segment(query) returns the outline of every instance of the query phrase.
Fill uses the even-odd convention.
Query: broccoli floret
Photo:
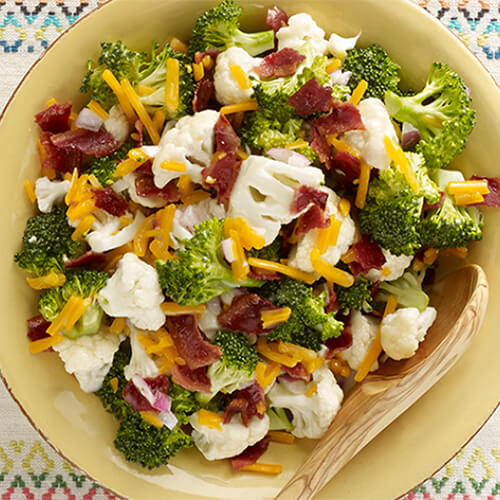
[[[408,122],[418,129],[421,139],[416,147],[416,151],[423,154],[427,165],[431,170],[440,168],[446,165],[465,148],[467,138],[475,125],[475,113],[471,106],[471,100],[468,96],[466,87],[462,79],[445,64],[433,63],[424,88],[421,92],[414,95],[402,97],[393,92],[388,92],[385,97],[385,104],[391,116],[402,122]]]
[[[230,393],[239,389],[241,385],[251,380],[254,376],[258,360],[258,355],[256,351],[249,343],[245,335],[241,333],[226,331],[218,331],[214,342],[222,351],[223,355],[219,360],[209,366],[207,374],[211,382],[211,386],[212,396],[221,391],[226,393]]]
[[[79,270],[68,274],[66,281],[62,286],[46,290],[40,295],[38,307],[41,314],[48,321],[53,321],[61,311],[71,296],[76,295],[86,299],[88,298],[92,300],[91,304],[85,311],[82,316],[71,330],[62,330],[63,334],[70,338],[76,338],[85,335],[91,335],[97,333],[100,327],[103,315],[103,311],[96,300],[98,291],[105,286],[108,277],[108,273],[91,270]]]
[[[116,418],[120,420],[128,413],[132,411],[132,407],[124,401],[122,393],[127,381],[124,375],[124,368],[129,364],[131,356],[130,345],[124,342],[114,356],[112,365],[104,380],[100,389],[95,393],[100,399],[102,404],[106,411],[110,413]],[[117,380],[117,389],[115,392],[110,382],[113,378]]]
[[[116,179],[114,177],[117,165],[123,160],[127,159],[128,151],[134,147],[131,142],[126,142],[115,152],[109,155],[93,159],[90,164],[87,170],[87,174],[94,174],[102,186],[106,187],[114,183]]]
[[[347,315],[351,309],[361,310],[366,313],[370,313],[373,309],[371,304],[373,300],[371,293],[370,288],[373,283],[361,275],[360,277],[356,278],[353,285],[347,288],[335,285],[335,291],[340,311],[345,315]]]
[[[110,69],[119,82],[122,78],[128,78],[132,85],[136,83],[139,77],[141,67],[146,59],[146,53],[133,51],[128,48],[120,41],[115,42],[105,42],[101,43],[101,52],[97,64],[90,60],[88,62],[87,72],[83,79],[82,85],[80,91],[85,93],[89,92],[92,99],[100,103],[105,109],[109,109],[110,107],[118,102],[116,96],[106,82],[103,80],[102,75],[105,69]]]
[[[40,276],[44,275],[53,270],[60,272],[64,270],[64,261],[81,255],[84,250],[83,243],[72,240],[71,236],[74,230],[68,223],[64,208],[54,208],[50,212],[28,218],[23,237],[23,248],[20,252],[15,254],[14,259],[20,268]]]
[[[370,183],[364,208],[359,211],[360,228],[363,234],[369,234],[381,247],[389,250],[395,255],[413,255],[421,245],[418,231],[424,198],[414,192],[407,182],[404,175],[392,165],[386,169],[379,172],[378,178],[374,178]]]
[[[279,430],[292,431],[294,427],[290,420],[290,419],[285,408],[277,408],[271,407],[267,409],[267,413],[269,417],[270,427],[269,425],[269,430]]]
[[[244,49],[252,56],[258,55],[274,48],[274,33],[272,30],[249,34],[241,31],[239,19],[243,12],[242,8],[233,0],[223,0],[219,5],[207,11],[201,16],[197,20],[192,32],[192,37],[189,44],[188,54],[193,57],[196,52],[215,48],[216,49],[224,50],[232,46],[236,46]]]
[[[384,49],[377,45],[372,45],[366,48],[355,48],[348,51],[342,69],[352,73],[349,83],[350,90],[354,90],[361,80],[365,80],[369,85],[363,97],[374,97],[382,99],[386,91],[391,91],[396,94],[400,94],[399,85],[400,78],[399,74],[400,66],[392,60]]]
[[[405,154],[410,164],[410,166],[415,173],[419,187],[419,194],[425,198],[427,204],[432,205],[439,202],[441,198],[441,191],[437,184],[431,179],[423,157],[421,154],[408,152]]]
[[[178,419],[182,415],[187,415],[191,414],[195,412],[199,409],[199,405],[195,397],[196,393],[188,390],[184,388],[173,382],[172,381],[168,392],[172,402],[171,411],[178,416]]]
[[[304,283],[288,278],[274,282],[269,282],[261,289],[260,294],[268,299],[275,305],[282,307],[290,307],[292,311],[291,317],[285,322],[280,324],[267,336],[267,340],[282,340],[286,342],[294,343],[313,350],[318,351],[324,341],[330,338],[339,336],[343,329],[343,323],[335,319],[334,313],[325,313],[325,293],[315,296],[312,288]]]
[[[272,243],[258,250],[252,249],[247,252],[248,257],[252,257],[271,261],[275,262],[279,262],[281,255],[282,237],[278,236]]]
[[[348,100],[351,95],[351,90],[348,86],[344,85],[338,85],[338,84],[333,86],[332,91],[332,96],[335,100],[344,102]]]
[[[405,307],[414,307],[420,310],[421,312],[425,310],[429,302],[429,297],[422,289],[422,285],[426,270],[418,274],[411,271],[407,271],[397,280],[390,282],[385,281],[380,284],[377,296],[377,300],[382,298],[385,302],[391,294],[396,297],[399,305]]]
[[[181,422],[180,421],[172,431],[165,427],[159,428],[152,426],[142,419],[140,413],[132,411],[128,413],[121,421],[114,442],[116,449],[122,452],[128,461],[139,463],[144,467],[151,469],[168,463],[169,459],[182,449],[188,447],[192,447],[192,438],[182,430]]]
[[[260,286],[262,282],[250,278],[238,283],[234,278],[230,267],[224,258],[221,248],[221,244],[224,239],[224,220],[212,218],[196,226],[194,237],[182,241],[183,247],[177,251],[178,260],[157,261],[156,266],[159,276],[160,284],[166,295],[181,305],[189,305],[204,304],[209,300],[233,288],[241,287]]]

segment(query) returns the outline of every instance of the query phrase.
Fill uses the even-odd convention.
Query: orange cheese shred
[[[59,343],[63,340],[63,336],[59,334],[52,335],[53,336],[45,338],[30,342],[29,347],[30,353],[34,354],[42,352]]]
[[[270,327],[286,321],[290,318],[292,312],[289,307],[283,307],[283,308],[271,310],[263,310],[261,313],[262,328],[266,329]]]
[[[166,64],[167,65],[166,72],[165,97],[165,106],[169,112],[174,112],[178,109],[179,101],[179,83],[180,63],[178,59],[174,58],[168,58]]]
[[[250,79],[240,66],[232,63],[229,67],[233,77],[239,85],[241,89],[246,90],[250,89],[252,86]]]
[[[247,101],[235,104],[224,106],[220,108],[220,113],[224,115],[238,113],[238,112],[253,111],[257,110],[259,106],[256,100],[252,100]]]
[[[161,304],[161,308],[163,312],[166,316],[173,316],[194,314],[195,315],[202,315],[205,311],[206,308],[205,305],[180,305],[174,302],[165,302]]]
[[[35,278],[26,278],[27,281],[30,287],[36,290],[40,290],[45,289],[61,286],[65,283],[67,277],[63,274],[52,271],[46,275]]]
[[[35,203],[37,198],[32,184],[30,180],[26,180],[24,184],[25,191],[31,203]]]
[[[256,378],[257,382],[264,390],[273,383],[279,374],[281,370],[281,365],[276,362],[271,362],[269,365],[261,361],[259,361],[256,368]]]
[[[153,412],[147,411],[140,411],[140,414],[143,420],[149,424],[155,427],[159,428],[163,428],[165,426],[164,425],[157,415],[156,416]]]
[[[321,258],[320,249],[316,248],[311,251],[310,260],[315,271],[327,280],[337,284],[343,287],[349,287],[353,285],[354,281],[354,277],[350,274],[331,265]]]
[[[109,114],[105,111],[99,103],[93,100],[92,100],[87,104],[87,108],[89,109],[103,120],[105,121],[109,118]]]
[[[371,167],[367,164],[365,162],[361,162],[361,171],[359,179],[359,183],[355,199],[355,206],[360,209],[364,208],[365,203],[370,179],[370,175]]]
[[[268,435],[269,436],[271,441],[274,442],[285,444],[293,444],[295,440],[295,436],[292,434],[288,432],[282,431],[270,431],[269,430]]]
[[[349,98],[349,102],[355,106],[357,106],[361,100],[365,93],[368,87],[368,83],[364,80],[362,79],[353,91],[350,100]]]
[[[395,164],[399,170],[403,173],[408,183],[415,193],[418,194],[419,192],[419,185],[417,180],[416,175],[409,162],[408,159],[402,149],[398,146],[394,145],[390,138],[388,136],[384,136],[384,142],[385,148],[387,153],[391,159]]]
[[[251,258],[248,259],[249,266],[271,271],[275,271],[298,280],[299,281],[303,281],[309,284],[314,283],[317,279],[315,275],[311,274],[289,266],[279,263],[263,259]]]
[[[120,84],[113,74],[109,69],[103,70],[102,77],[103,79],[108,85],[115,94],[119,102],[122,109],[126,116],[129,121],[135,121],[135,114],[132,106],[124,92]]]
[[[271,475],[277,475],[281,473],[283,469],[281,465],[267,464],[259,463],[255,463],[250,465],[246,465],[240,468],[239,471],[252,472]]]
[[[204,409],[200,409],[198,414],[197,423],[213,429],[222,430],[221,425],[223,421],[223,417],[215,413]]]

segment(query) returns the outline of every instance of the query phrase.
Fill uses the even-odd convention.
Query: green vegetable
[[[133,148],[132,143],[126,142],[116,151],[112,154],[93,159],[89,165],[86,173],[95,175],[103,187],[109,186],[115,182],[114,176],[118,163],[127,158],[129,150]]]
[[[242,287],[259,286],[263,283],[249,278],[242,282],[236,282],[229,266],[222,255],[221,244],[224,239],[224,221],[212,218],[196,226],[193,237],[182,242],[183,247],[177,251],[178,260],[157,261],[156,266],[159,276],[160,284],[168,297],[182,305],[191,305],[204,304],[209,300],[233,288]]]
[[[400,66],[392,60],[384,49],[377,45],[372,45],[366,48],[355,48],[347,52],[347,55],[342,67],[342,71],[351,71],[352,75],[349,81],[349,86],[353,91],[361,80],[365,80],[369,85],[363,97],[374,97],[382,99],[386,91],[391,91],[396,94],[400,94],[399,85],[400,78],[399,74]]]
[[[278,325],[266,338],[271,341],[280,339],[285,342],[291,342],[316,351],[320,349],[323,342],[330,338],[339,336],[343,329],[343,323],[335,319],[334,313],[325,313],[325,293],[315,296],[312,288],[304,283],[288,278],[279,281],[269,282],[263,287],[259,293],[270,300],[274,305],[291,308],[292,314],[289,320]]]
[[[171,381],[170,387],[168,393],[172,401],[172,405],[171,409],[174,414],[178,415],[183,414],[187,415],[191,414],[195,412],[199,409],[199,405],[195,397],[196,393],[188,390]]]
[[[53,270],[59,272],[64,271],[64,261],[78,256],[83,253],[84,247],[81,242],[75,242],[70,238],[75,229],[68,224],[64,208],[53,208],[51,212],[38,215],[28,219],[23,237],[23,247],[21,251],[15,254],[14,259],[20,268],[40,276],[46,275]]]
[[[216,49],[224,50],[232,46],[236,46],[242,48],[248,52],[252,57],[268,51],[274,49],[274,33],[272,30],[249,34],[241,31],[239,19],[243,12],[241,6],[232,0],[223,0],[219,5],[210,9],[198,18],[192,32],[192,37],[189,43],[188,53],[192,58],[196,52],[215,48]]]
[[[76,338],[85,335],[92,335],[99,331],[103,315],[102,309],[97,302],[97,292],[104,287],[109,276],[104,272],[100,272],[92,270],[81,270],[68,273],[66,281],[62,286],[45,290],[41,294],[39,298],[38,308],[43,317],[48,321],[53,321],[62,310],[66,303],[73,294],[85,298],[91,298],[92,302],[72,329],[69,331],[63,329],[62,333],[70,338]]]
[[[423,157],[421,154],[407,152],[405,154],[410,164],[410,166],[416,175],[419,187],[419,195],[424,197],[427,204],[432,205],[439,202],[441,198],[441,192],[440,188],[431,178]]]
[[[361,310],[366,313],[371,312],[373,308],[371,304],[373,300],[370,289],[373,283],[361,276],[356,278],[353,285],[347,288],[336,285],[334,287],[340,311],[345,315],[347,315],[351,309]]]
[[[386,301],[390,295],[395,296],[399,306],[408,307],[415,307],[421,312],[425,310],[429,302],[429,297],[422,289],[422,284],[426,272],[424,269],[421,273],[417,274],[411,271],[407,271],[397,280],[390,282],[385,281],[380,284],[379,288],[380,292],[377,296],[377,301],[381,298]]]
[[[277,430],[292,431],[294,427],[290,421],[290,419],[285,408],[277,408],[271,407],[267,409],[267,413],[269,417],[270,425],[269,430]]]
[[[281,255],[280,256],[283,238],[279,235],[272,243],[266,246],[259,250],[252,249],[247,252],[247,256],[271,261],[275,262],[279,262]]]
[[[428,166],[431,170],[438,169],[446,165],[465,148],[467,138],[475,125],[475,113],[471,106],[471,100],[467,95],[467,91],[464,81],[445,64],[433,63],[424,88],[421,92],[414,95],[402,97],[393,92],[387,92],[385,99],[386,106],[391,116],[401,122],[408,122],[418,129],[421,137],[420,141],[416,147],[416,151],[422,153]]]

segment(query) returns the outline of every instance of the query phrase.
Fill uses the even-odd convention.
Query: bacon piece
[[[204,188],[213,188],[216,192],[219,203],[224,203],[228,202],[235,182],[238,176],[242,161],[234,155],[229,155],[227,154],[208,167],[202,170],[203,184]],[[207,177],[210,177],[216,181],[211,183],[206,182]]]
[[[45,332],[50,325],[50,322],[45,320],[42,315],[37,315],[27,320],[28,331],[27,335],[30,341],[34,341],[49,337],[49,334]]]
[[[323,163],[329,171],[332,167],[332,157],[333,157],[330,145],[328,143],[325,136],[321,135],[317,129],[313,126],[313,139],[311,143],[311,146],[318,155],[320,162]]]
[[[354,255],[355,253],[355,262],[352,262],[349,266],[351,270],[356,276],[361,273],[365,273],[372,269],[381,269],[385,263],[386,260],[379,246],[374,242],[370,240],[369,236],[364,236],[361,241],[353,245]]]
[[[228,120],[225,115],[220,115],[218,120],[215,125],[214,130],[216,142],[216,152],[223,152],[229,155],[237,153],[241,145],[241,141]]]
[[[342,319],[344,323],[344,328],[340,336],[335,338],[331,338],[325,341],[325,345],[329,348],[325,355],[325,359],[330,359],[334,358],[337,353],[347,349],[351,347],[353,342],[352,331],[350,316]]]
[[[310,374],[302,363],[298,363],[293,367],[288,367],[284,365],[281,366],[281,370],[287,374],[282,376],[292,381],[297,380],[302,380],[309,383],[311,375]]]
[[[345,181],[351,184],[354,180],[359,178],[361,170],[361,161],[357,158],[347,152],[338,152],[332,159],[330,164],[333,168],[341,171],[345,176]]]
[[[252,293],[243,293],[233,298],[232,302],[228,308],[220,313],[217,318],[221,327],[234,331],[244,332],[249,334],[264,335],[272,331],[274,327],[264,329],[262,326],[261,315],[262,311],[269,310],[279,309],[279,307],[275,306],[267,299],[263,298],[256,294]]]
[[[144,143],[144,126],[142,122],[138,119],[134,121],[134,127],[136,131],[137,138],[134,141],[136,147],[142,147]]]
[[[126,199],[122,196],[114,191],[111,186],[109,186],[103,189],[93,189],[92,191],[95,196],[95,203],[96,207],[104,210],[110,214],[118,217],[123,216],[126,212],[128,208],[128,203]]]
[[[264,392],[261,386],[255,382],[253,384],[239,391],[235,399],[232,400],[225,410],[224,417],[224,425],[230,422],[234,414],[240,411],[242,420],[244,425],[248,426],[252,417],[256,416],[261,419],[263,418],[266,409]]]
[[[321,191],[306,185],[303,185],[298,188],[295,191],[291,206],[291,211],[294,213],[298,213],[304,210],[308,205],[313,204],[324,210],[326,206],[328,198],[328,193]]]
[[[156,412],[156,410],[141,393],[132,380],[130,379],[123,389],[122,394],[125,402],[132,406],[133,411],[151,411]],[[164,375],[160,375],[153,378],[145,378],[144,380],[147,384],[153,393],[160,391],[167,395],[170,384],[169,379]]]
[[[254,268],[249,271],[249,277],[256,280],[265,281],[277,281],[283,279],[283,275],[273,271],[268,271],[260,269]]]
[[[196,315],[179,315],[179,316],[170,316],[167,322],[168,328],[176,348],[181,358],[185,359],[188,368],[192,370],[212,364],[222,356],[222,352],[218,347],[203,339],[197,324]]]
[[[205,77],[198,81],[196,85],[193,100],[192,102],[193,112],[199,112],[209,108],[210,103],[215,100],[215,86],[213,80],[211,76],[205,75]]]
[[[444,201],[445,197],[445,196],[444,192],[440,192],[440,199],[437,203],[429,205],[424,199],[424,203],[422,211],[425,212],[431,210],[435,210],[439,208],[440,208]]]
[[[339,305],[337,300],[337,296],[335,292],[332,287],[332,289],[329,293],[328,302],[325,309],[327,313],[328,313],[332,312],[337,313],[339,309]]]
[[[324,210],[317,205],[312,205],[310,209],[299,217],[295,230],[295,233],[297,236],[308,233],[311,230],[316,228],[321,229],[329,227],[330,223],[330,218],[326,214]]]
[[[352,130],[362,130],[365,128],[362,121],[361,116],[357,108],[351,103],[332,100],[333,109],[330,114],[317,118],[313,123],[313,124],[321,135],[340,134]]]
[[[69,129],[69,121],[72,105],[71,101],[69,101],[65,104],[55,104],[35,115],[35,121],[44,132],[58,133],[63,132]]]
[[[272,30],[276,33],[280,29],[288,24],[288,16],[283,10],[276,6],[267,10],[266,21],[266,25]]]
[[[421,138],[418,130],[412,130],[408,132],[407,132],[402,135],[401,142],[402,149],[406,151],[407,150],[413,150],[418,143],[419,143]]]
[[[116,140],[109,132],[102,130],[95,132],[84,129],[76,129],[59,133],[51,136],[50,139],[53,145],[61,149],[77,150],[87,155],[98,157],[106,156],[118,150],[123,143]]]
[[[48,132],[42,132],[40,136],[40,142],[45,152],[45,158],[43,162],[42,167],[46,169],[53,169],[59,173],[73,172],[74,168],[80,170],[82,163],[82,154],[80,151],[72,150],[65,150],[55,147],[51,141],[52,133]]]
[[[483,195],[484,199],[483,202],[476,204],[476,206],[500,207],[500,177],[492,177],[476,176],[472,176],[470,180],[485,180],[488,182],[488,186],[490,193]]]
[[[288,104],[295,108],[295,109],[300,116],[305,117],[320,112],[328,112],[332,107],[334,102],[331,95],[331,88],[320,86],[315,77],[313,77],[294,94],[288,99]]]
[[[152,165],[151,160],[147,160],[140,168],[136,170],[135,185],[137,195],[143,197],[159,197],[170,203],[179,201],[181,197],[181,194],[174,179],[161,189],[156,186],[154,182],[154,175],[151,169]]]
[[[71,268],[82,267],[96,269],[100,269],[104,267],[107,261],[106,254],[89,250],[82,255],[78,257],[68,260],[64,264],[64,268]]]
[[[305,56],[301,55],[297,50],[290,48],[286,48],[272,53],[265,57],[260,64],[260,65],[255,68],[255,72],[259,75],[261,79],[266,79],[293,76],[295,74],[299,65],[305,60]]]
[[[188,390],[211,394],[211,383],[206,373],[206,367],[203,367],[192,370],[186,365],[181,366],[175,363],[172,369],[172,378],[175,383]]]
[[[208,50],[200,52],[196,52],[194,57],[195,63],[200,64],[206,56],[207,56],[211,57],[214,62],[215,62],[217,58],[221,51],[218,49],[208,49]]]
[[[250,465],[255,464],[260,457],[264,454],[268,447],[270,442],[270,436],[265,436],[262,440],[251,446],[247,448],[239,455],[235,457],[230,458],[232,466],[234,470],[238,470],[242,467],[246,465]]]

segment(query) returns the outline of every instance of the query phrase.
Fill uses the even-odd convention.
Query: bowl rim
[[[97,6],[79,18],[54,40],[48,46],[29,67],[10,94],[0,114],[0,125],[23,84],[33,71],[55,45],[61,42],[74,27],[100,11],[112,3],[118,2],[121,0],[100,0]],[[12,391],[0,367],[0,379],[11,398],[34,429],[52,449],[59,456],[104,490],[111,493],[120,499],[124,498],[114,490],[106,486],[96,479],[81,466],[68,458],[56,445],[52,443],[38,427],[31,416],[24,408]],[[447,32],[448,36],[460,43],[479,64],[482,74],[493,82],[499,92],[500,85],[481,60],[452,30],[424,8],[410,0],[395,0],[406,5],[435,25]],[[427,481],[458,455],[460,451],[472,441],[500,407],[500,400],[486,418],[456,451],[444,462],[425,478],[396,498],[403,498]]]

